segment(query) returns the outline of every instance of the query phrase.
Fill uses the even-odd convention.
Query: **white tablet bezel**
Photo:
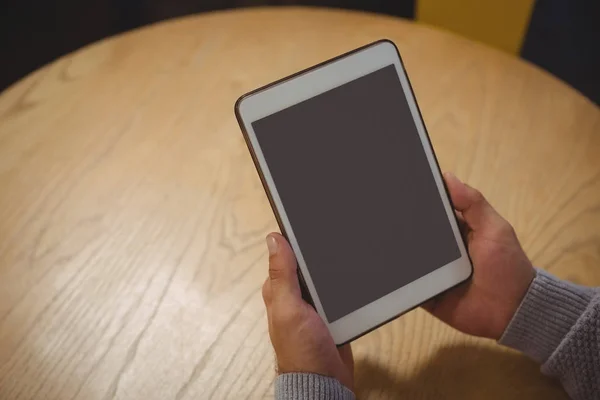
[[[329,328],[336,344],[346,343],[415,307],[438,294],[468,279],[472,273],[472,266],[462,238],[452,206],[447,194],[437,161],[433,152],[426,129],[423,122],[397,48],[391,41],[381,40],[264,87],[241,97],[236,104],[236,114],[266,189],[282,230],[287,236],[296,255],[299,267],[316,309]],[[392,64],[395,65],[398,74],[447,215],[460,251],[461,257],[357,310],[333,322],[328,321],[297,240],[253,129],[251,124],[255,121]]]

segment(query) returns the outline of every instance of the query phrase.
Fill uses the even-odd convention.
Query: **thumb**
[[[479,191],[460,181],[454,174],[448,172],[444,174],[444,179],[448,188],[452,202],[456,210],[461,212],[465,221],[470,228],[475,231],[483,229],[491,223],[503,221],[502,217],[500,216]]]
[[[288,299],[291,297],[301,299],[301,292],[297,272],[297,266],[296,259],[290,246],[286,239],[279,234],[271,233],[266,238],[269,255],[269,280],[271,288],[271,296],[274,301],[284,298]]]

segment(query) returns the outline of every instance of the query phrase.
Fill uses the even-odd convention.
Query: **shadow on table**
[[[442,349],[409,380],[401,379],[393,375],[394,367],[379,365],[370,360],[356,360],[356,390],[358,399],[457,399],[463,400],[476,399],[542,399],[546,400],[561,399],[569,399],[558,383],[544,376],[539,371],[539,365],[522,355],[491,348],[472,346],[457,346]]]

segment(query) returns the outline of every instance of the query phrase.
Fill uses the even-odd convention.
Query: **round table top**
[[[441,165],[480,189],[514,225],[532,261],[558,275],[588,285],[600,285],[600,111],[595,105],[564,83],[528,63],[448,33],[395,18],[346,11],[282,8],[211,13],[157,24],[90,45],[35,72],[0,94],[0,397],[10,399],[230,399],[272,397],[274,366],[260,290],[267,271],[264,235],[277,226],[232,112],[235,99],[246,91],[379,38],[391,38],[400,48]],[[539,374],[539,365],[490,341],[463,336],[418,309],[354,342],[358,394],[363,398],[521,398],[566,399],[559,385]]]

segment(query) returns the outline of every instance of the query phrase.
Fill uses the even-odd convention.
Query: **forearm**
[[[522,352],[542,364],[542,373],[559,379],[565,389],[573,399],[592,399],[600,393],[600,290],[588,288],[562,281],[543,271],[538,272],[523,301],[499,342]]]
[[[304,373],[288,373],[277,376],[275,383],[275,400],[355,400],[354,393],[344,386],[336,379],[316,374]]]

